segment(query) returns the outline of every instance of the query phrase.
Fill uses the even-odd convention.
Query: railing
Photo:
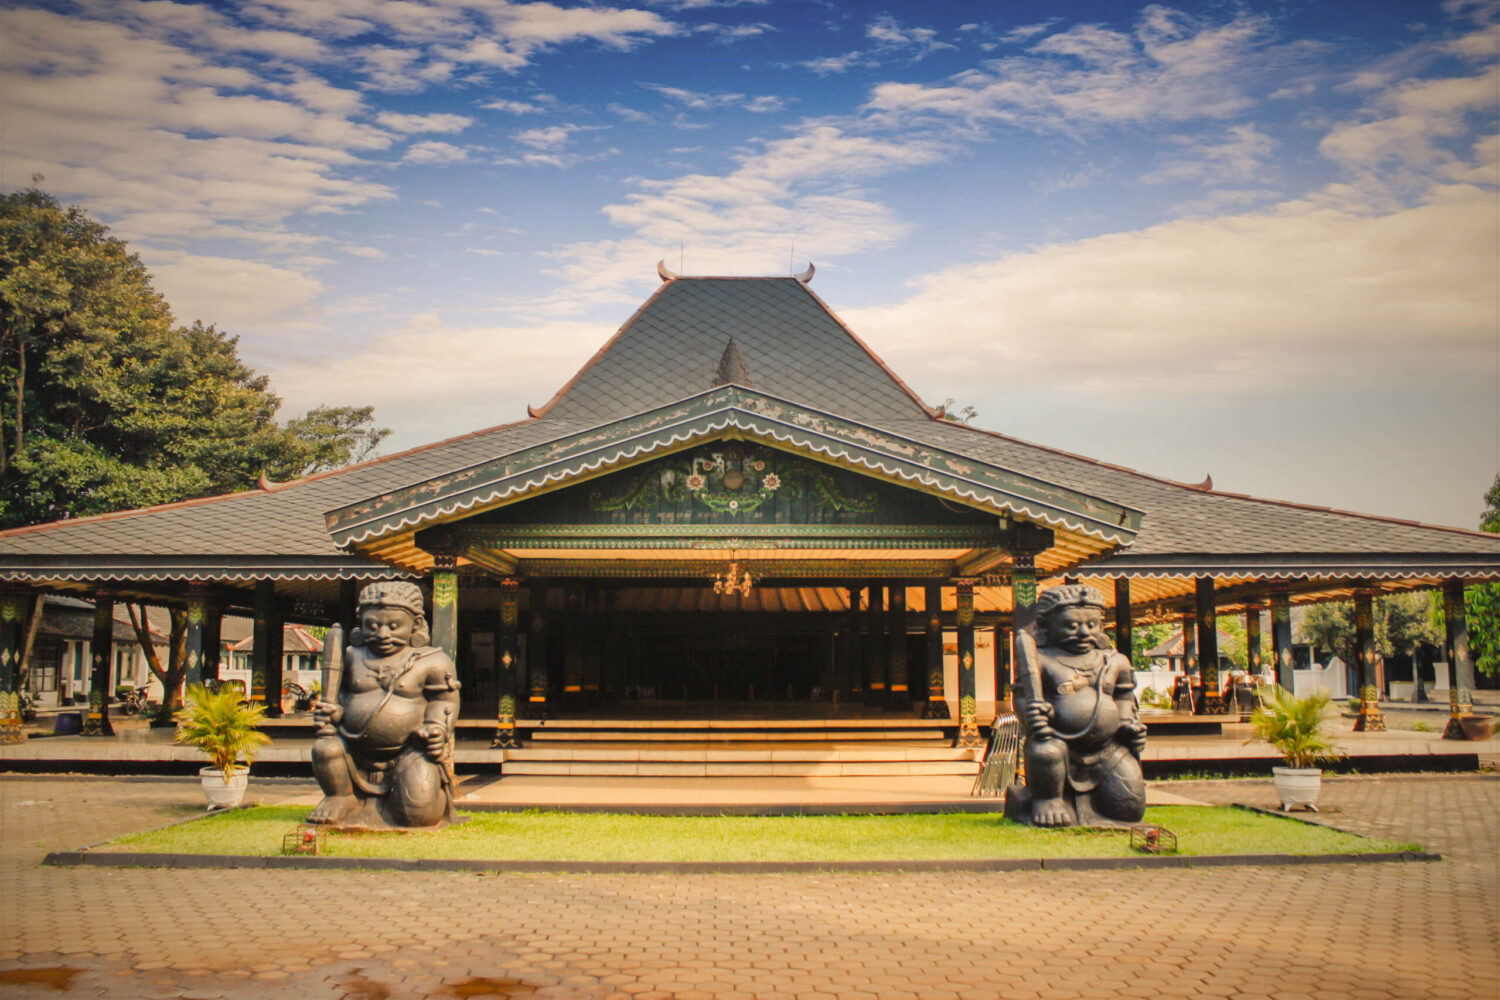
[[[971,797],[1000,797],[1015,778],[1022,741],[1022,730],[1020,720],[1013,714],[1004,714],[995,720],[983,763],[971,790]]]

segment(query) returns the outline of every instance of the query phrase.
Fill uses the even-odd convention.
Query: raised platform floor
[[[493,723],[486,724],[485,739],[460,738],[454,760],[459,773],[511,777],[586,778],[951,778],[969,780],[978,771],[980,750],[953,747],[951,739],[923,720],[881,721],[884,731],[876,738],[861,730],[870,720],[818,720],[832,725],[822,730],[760,722],[755,729],[720,729],[716,719],[693,728],[677,719],[656,737],[640,738],[650,727],[622,726],[621,720],[572,720],[573,729],[548,730],[548,738],[525,739],[521,749],[503,750],[490,747]],[[171,743],[172,729],[149,729],[137,720],[120,720],[116,737],[39,736],[18,745],[0,746],[0,770],[40,772],[187,773],[204,760],[196,750]],[[1481,742],[1444,741],[1434,733],[1396,730],[1382,733],[1339,733],[1350,766],[1359,770],[1466,770],[1500,758],[1500,738]],[[1225,721],[1218,735],[1164,735],[1153,729],[1142,761],[1149,776],[1177,773],[1250,773],[1267,771],[1279,758],[1264,744],[1248,743],[1249,726]],[[256,769],[267,774],[309,774],[312,739],[307,720],[293,720],[271,727],[275,743],[261,752]],[[637,734],[633,738],[611,739],[619,731]]]

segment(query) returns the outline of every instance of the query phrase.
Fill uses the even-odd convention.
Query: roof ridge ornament
[[[657,262],[657,273],[663,283],[668,283],[682,276],[669,270],[666,266],[664,257]],[[808,265],[805,271],[792,275],[796,280],[805,285],[810,283],[816,271],[814,263],[808,260]]]
[[[720,360],[715,379],[710,383],[710,388],[716,388],[726,385],[733,384],[748,388],[756,388],[749,375],[747,366],[732,335],[728,339]]]
[[[1192,489],[1203,491],[1213,491],[1213,481],[1210,473],[1201,483],[1193,484],[1186,484]]]

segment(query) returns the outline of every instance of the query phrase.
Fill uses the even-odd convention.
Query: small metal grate
[[[303,854],[319,856],[326,854],[326,828],[309,824],[301,824],[283,836],[281,854],[286,855],[296,855]]]

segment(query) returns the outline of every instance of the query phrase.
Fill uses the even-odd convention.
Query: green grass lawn
[[[532,811],[521,813],[471,813],[466,823],[437,832],[328,834],[330,856],[423,859],[643,861],[858,861],[1129,856],[1126,831],[1049,831],[1016,825],[994,814],[768,817],[665,817]],[[1413,845],[1360,837],[1285,818],[1222,807],[1161,806],[1150,809],[1146,818],[1178,834],[1181,855],[1367,853],[1418,848]],[[213,815],[160,830],[127,835],[111,842],[105,849],[168,853],[278,855],[283,837],[311,811],[306,806],[261,806]]]

